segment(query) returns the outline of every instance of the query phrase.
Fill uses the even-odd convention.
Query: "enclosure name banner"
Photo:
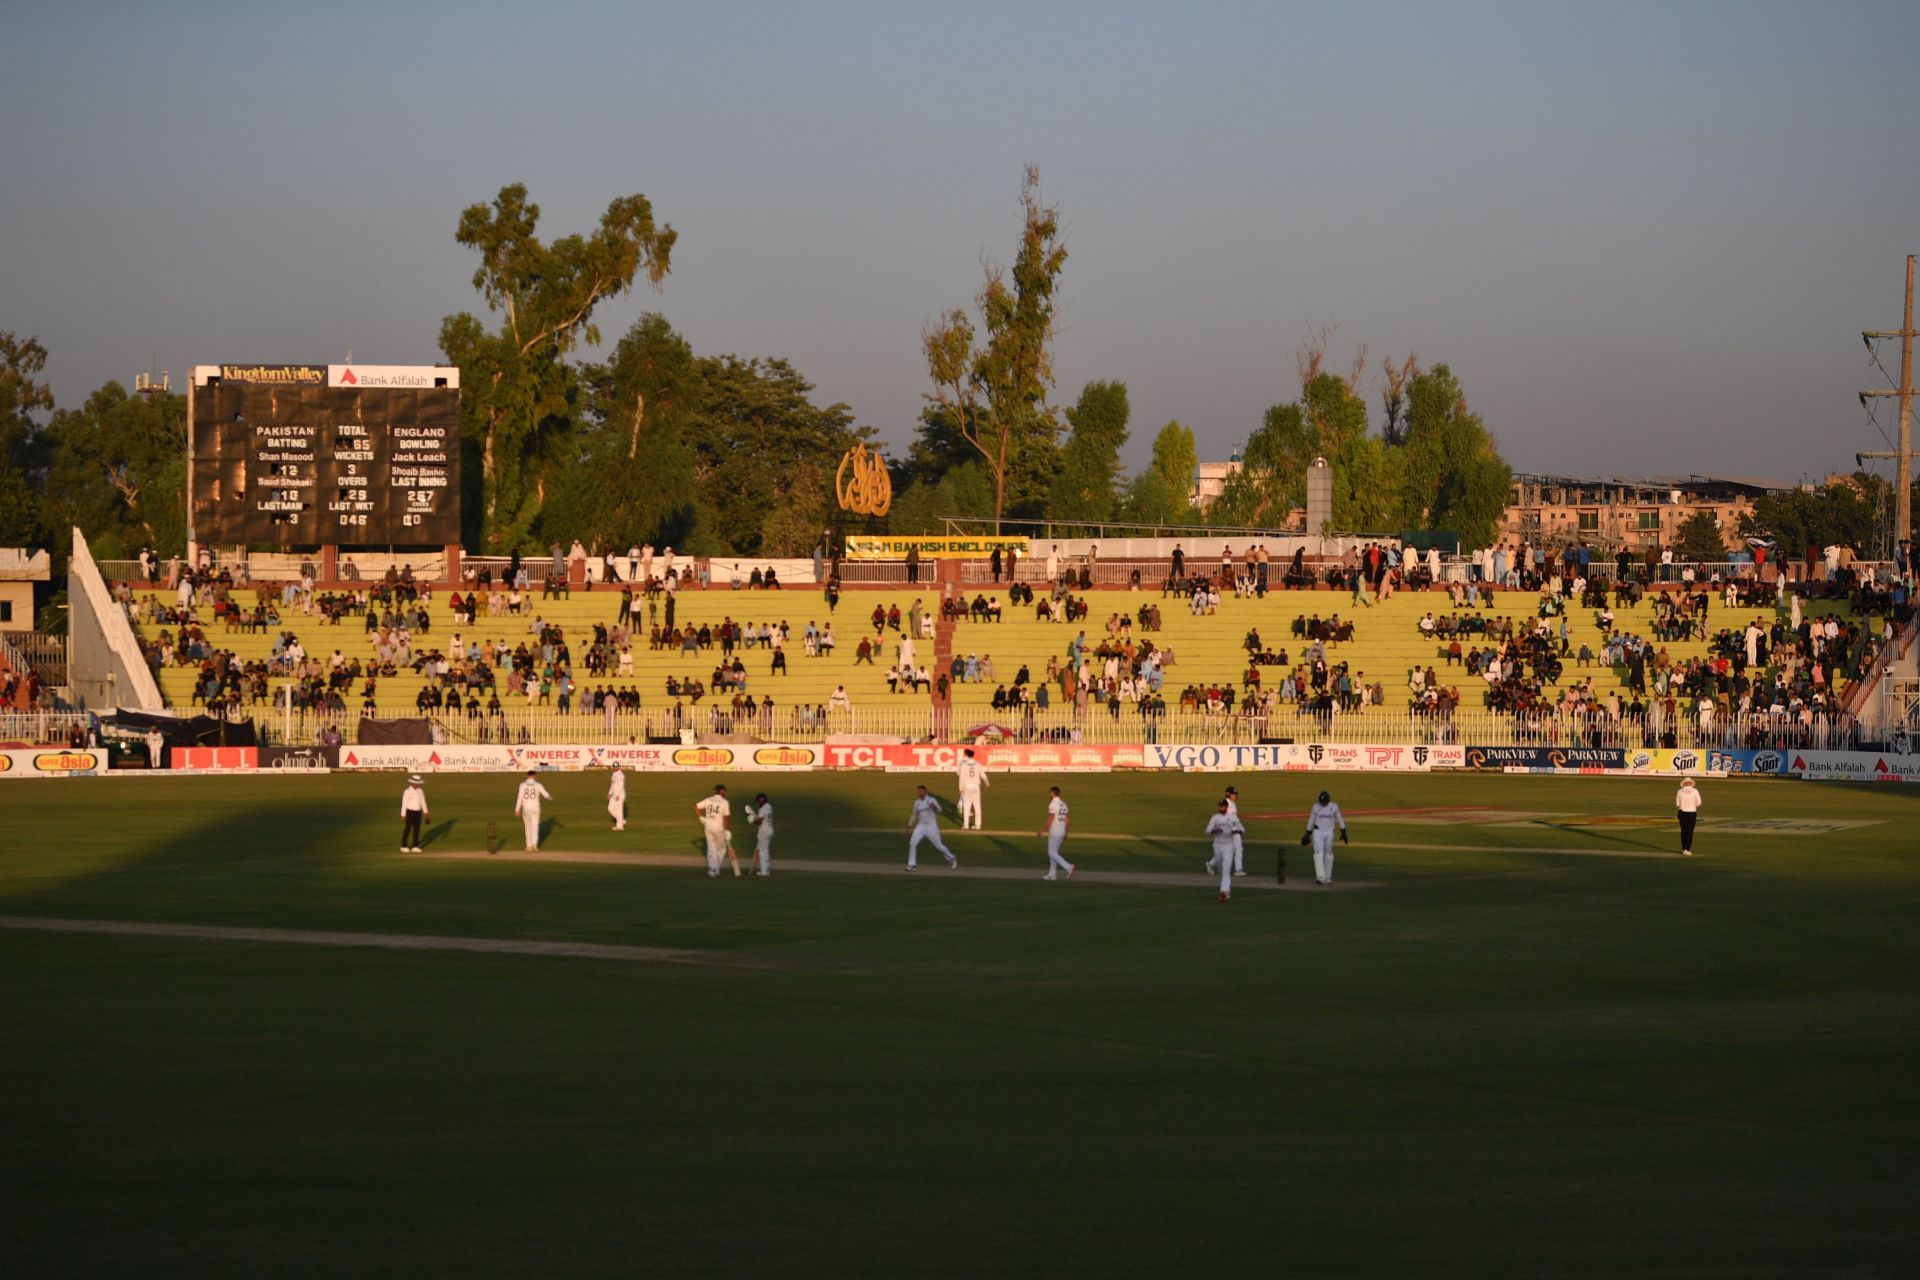
[[[987,559],[997,550],[1004,554],[1011,551],[1024,558],[1028,554],[1029,539],[1025,537],[896,537],[850,536],[845,539],[845,558],[856,561],[887,561],[904,559],[910,550],[916,549],[922,559],[954,558]]]

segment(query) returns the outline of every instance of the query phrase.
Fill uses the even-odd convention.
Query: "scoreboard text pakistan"
[[[190,388],[191,537],[205,543],[292,547],[334,545],[449,545],[459,542],[459,377],[457,368],[429,366],[231,364],[195,367]]]

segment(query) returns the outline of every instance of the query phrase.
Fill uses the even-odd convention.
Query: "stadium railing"
[[[1698,749],[1846,749],[1860,745],[1856,723],[1849,718],[1758,713],[1720,718],[1703,726],[1694,718],[1680,718],[1670,727],[1657,713],[1640,722],[1564,713],[1521,719],[1489,712],[1458,712],[1449,717],[1416,715],[1400,709],[1374,708],[1318,716],[1289,706],[1267,717],[1173,711],[1150,718],[1124,708],[1117,719],[1104,707],[1053,707],[1028,717],[936,708],[858,708],[828,714],[824,721],[797,716],[791,706],[732,716],[723,705],[706,704],[675,715],[669,707],[607,715],[514,706],[493,717],[436,716],[432,719],[447,742],[607,744],[649,740],[815,742],[838,736],[897,741],[961,741],[985,734],[1027,741],[1048,739],[1100,744],[1250,744],[1262,741],[1473,746],[1582,746],[1629,750],[1662,746],[1670,729],[1674,746]],[[260,708],[254,714],[266,738],[294,744],[311,743],[330,725],[350,744],[357,736],[359,714]]]
[[[70,732],[76,724],[86,728],[89,719],[84,711],[62,711],[43,710],[30,712],[12,711],[0,712],[0,743],[23,743],[34,746],[47,745],[66,745]]]

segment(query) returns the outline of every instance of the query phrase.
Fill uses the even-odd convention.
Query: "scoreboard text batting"
[[[191,386],[193,535],[202,542],[284,546],[351,545],[447,545],[459,542],[459,370],[445,367],[346,365],[222,365],[196,367]]]

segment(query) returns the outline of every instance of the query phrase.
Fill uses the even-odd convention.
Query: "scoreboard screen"
[[[326,545],[451,545],[459,542],[459,370],[434,366],[318,365],[198,365],[190,385],[190,535],[200,542],[293,548]]]

